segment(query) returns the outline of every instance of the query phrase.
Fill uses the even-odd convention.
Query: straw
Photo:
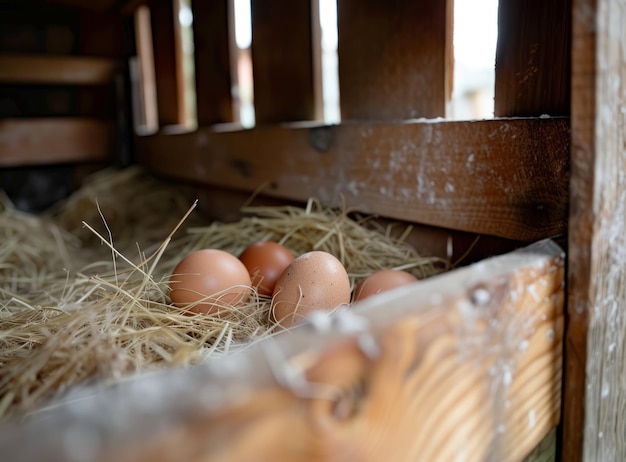
[[[353,286],[378,269],[401,268],[422,279],[446,270],[446,261],[421,256],[403,241],[410,229],[394,238],[391,231],[371,218],[328,207],[311,198],[305,206],[245,206],[240,221],[207,223],[194,209],[188,192],[156,179],[137,168],[99,173],[70,198],[39,217],[17,211],[5,197],[0,197],[0,419],[16,418],[35,411],[77,385],[118,380],[129,375],[158,368],[197,364],[214,355],[223,355],[244,348],[274,333],[269,317],[270,300],[255,293],[248,302],[219,317],[202,314],[190,315],[171,305],[166,281],[183,255],[202,248],[219,248],[237,256],[252,242],[274,239],[298,255],[314,249],[332,252],[345,266]]]

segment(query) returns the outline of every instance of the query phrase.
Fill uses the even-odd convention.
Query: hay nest
[[[66,201],[39,217],[18,212],[5,197],[0,202],[0,419],[15,418],[36,410],[76,385],[117,380],[132,373],[163,367],[198,363],[211,355],[228,353],[273,333],[269,318],[269,300],[255,294],[246,306],[226,317],[184,314],[170,304],[166,282],[174,267],[185,254],[201,248],[220,248],[238,256],[248,244],[262,240],[272,240],[282,243],[297,255],[312,250],[324,250],[332,253],[344,264],[354,286],[364,277],[379,269],[390,268],[404,269],[422,279],[446,270],[446,263],[438,259],[423,257],[403,242],[404,235],[392,238],[391,226],[381,227],[374,220],[323,206],[311,199],[305,207],[245,207],[243,219],[232,223],[204,223],[198,214],[189,213],[190,198],[179,189],[165,184],[137,169],[127,169],[120,172],[105,172],[96,176]]]

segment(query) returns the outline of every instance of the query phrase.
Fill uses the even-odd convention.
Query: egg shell
[[[381,270],[365,278],[355,289],[353,297],[353,302],[359,301],[379,293],[388,291],[417,281],[418,279],[413,275],[405,271],[399,270]]]
[[[291,327],[304,319],[310,312],[320,310],[331,311],[341,305],[349,305],[351,290],[349,277],[342,263],[333,255],[324,251],[311,251],[297,257],[285,270],[276,283],[274,290],[271,309],[272,317],[276,323],[285,328]]]
[[[203,249],[191,253],[182,259],[175,268],[169,280],[170,291],[170,297],[174,305],[191,312],[213,314],[219,314],[230,307],[234,307],[247,301],[252,293],[251,279],[245,265],[235,256],[227,252],[217,249]]]
[[[249,245],[242,253],[239,258],[246,267],[251,277],[253,287],[256,287],[259,295],[268,297],[272,296],[276,282],[283,272],[295,258],[289,249],[278,243],[270,241],[260,241]]]

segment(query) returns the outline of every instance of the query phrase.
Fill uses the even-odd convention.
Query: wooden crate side
[[[625,460],[624,429],[626,425],[626,415],[623,411],[626,400],[626,382],[623,359],[626,349],[626,272],[623,259],[626,246],[626,170],[624,109],[626,105],[626,93],[622,82],[626,82],[626,57],[623,52],[626,41],[626,0],[573,0],[572,136],[572,166],[569,244],[568,305],[568,328],[566,337],[563,448],[563,461],[578,461]]]
[[[220,132],[206,128],[192,133],[137,138],[138,161],[153,171],[174,178],[249,191],[263,190],[267,195],[302,201],[314,196],[327,204],[352,208],[368,213],[454,229],[498,236],[528,242],[564,233],[567,216],[569,128],[567,120],[519,119],[471,122],[412,123],[394,124],[354,123],[328,127],[267,127],[244,131]]]
[[[560,406],[561,355],[563,328],[563,304],[564,256],[560,248],[548,240],[524,249],[368,299],[346,311],[262,341],[245,351],[197,367],[141,377],[109,387],[86,389],[24,424],[0,432],[0,449],[11,461],[36,460],[44,453],[49,461],[66,460],[79,447],[84,460],[102,461],[185,460],[242,461],[290,460],[305,461],[453,460],[460,455],[467,461],[501,460],[515,462],[523,459],[558,422]]]

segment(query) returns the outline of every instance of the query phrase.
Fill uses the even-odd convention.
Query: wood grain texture
[[[184,91],[184,79],[182,61],[182,47],[180,31],[180,24],[178,20],[179,0],[153,0],[150,4],[150,14],[152,33],[153,56],[155,69],[156,90],[158,117],[160,127],[171,125],[183,125],[187,124]]]
[[[120,0],[91,0],[87,1],[81,0],[26,0],[22,2],[34,6],[43,4],[58,7],[65,7],[104,11],[110,10],[116,7]]]
[[[498,26],[498,41],[496,55],[495,115],[499,117],[552,115],[557,116],[570,115],[571,45],[571,0],[501,0],[499,3]]]
[[[270,127],[244,131],[220,132],[204,129],[191,133],[138,138],[136,142],[138,161],[151,170],[170,177],[252,192],[264,186],[263,192],[271,196],[299,200],[315,197],[328,204],[342,205],[365,212],[454,229],[498,236],[527,242],[564,233],[567,218],[569,129],[567,119],[505,119],[468,122],[383,124],[366,123],[314,128]]]
[[[0,83],[41,84],[103,85],[111,83],[115,74],[121,67],[120,62],[113,59],[93,57],[64,56],[21,54],[0,53]]]
[[[81,118],[46,118],[42,119],[8,119],[0,120],[0,167],[40,164],[83,162],[97,162],[107,160],[112,156],[114,136],[112,123],[104,120]]]
[[[111,388],[86,390],[21,427],[3,429],[0,435],[0,451],[11,461],[39,460],[44,453],[49,462],[66,460],[79,440],[83,460],[100,461],[294,461],[448,461],[452,460],[517,462],[523,459],[559,421],[563,308],[564,255],[559,247],[546,241],[518,251],[365,300],[348,312],[336,313],[327,326],[308,324],[259,343],[246,351],[187,370],[175,370],[122,383]],[[80,440],[71,439],[80,429]]]
[[[197,110],[197,117],[198,125],[202,126],[220,123],[233,122],[233,104],[231,92],[232,81],[230,75],[231,65],[229,37],[228,0],[216,0],[209,2],[205,0],[192,0],[191,5],[194,21],[193,28]]]
[[[338,3],[338,50],[341,116],[343,120],[402,120],[421,117],[430,118],[445,116],[446,93],[450,84],[446,67],[451,63],[446,53],[452,49],[446,43],[450,37],[448,31],[452,17],[446,10],[451,7],[451,2],[436,0],[396,0],[383,2],[376,0],[343,0]]]
[[[254,79],[254,102],[256,123],[260,124],[276,122],[314,120],[318,117],[315,113],[312,33],[311,14],[311,1],[273,0],[251,2],[252,25],[252,45],[251,49]]]
[[[569,318],[566,346],[566,364],[563,461],[605,461],[626,459],[626,382],[623,360],[626,349],[626,270],[624,266],[626,251],[626,153],[624,149],[626,141],[626,88],[623,83],[626,79],[626,0],[573,0],[572,140],[571,210],[569,240],[569,291],[568,308]]]

